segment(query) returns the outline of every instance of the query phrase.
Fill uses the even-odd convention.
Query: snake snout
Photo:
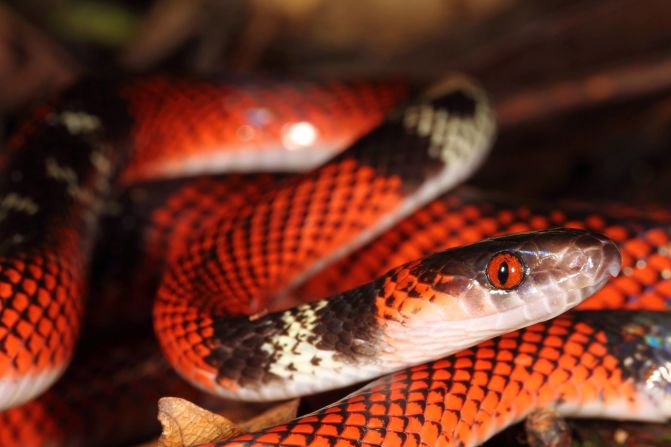
[[[574,253],[573,258],[568,261],[567,266],[567,270],[574,272],[576,282],[587,288],[594,286],[600,288],[611,277],[619,275],[621,264],[621,255],[619,250],[615,243],[601,234],[588,232],[584,232],[575,241],[572,247],[566,255],[569,256]]]
[[[606,271],[610,276],[614,277],[618,275],[620,271],[622,262],[621,254],[617,246],[611,241],[609,239],[604,247],[604,256]]]

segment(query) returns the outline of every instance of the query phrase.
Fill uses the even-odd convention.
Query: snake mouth
[[[580,289],[580,295],[587,297],[586,299],[593,295],[604,286],[611,279],[605,278],[595,284],[590,286]],[[569,297],[568,303],[571,307],[576,306],[585,300],[580,298],[577,294],[575,297]]]

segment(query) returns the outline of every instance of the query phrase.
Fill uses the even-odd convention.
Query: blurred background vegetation
[[[540,2],[513,0],[355,0],[7,0],[0,7],[0,109],[5,134],[10,131],[23,109],[83,75],[155,72],[160,71],[193,75],[224,76],[266,75],[323,78],[399,77],[428,82],[455,70],[467,72],[484,84],[496,103],[501,130],[496,152],[474,183],[495,189],[505,182],[507,192],[541,198],[551,196],[618,199],[630,201],[665,202],[671,186],[671,163],[667,163],[671,133],[671,3],[664,0],[547,0]]]

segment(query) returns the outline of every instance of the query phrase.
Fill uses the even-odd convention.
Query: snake
[[[332,133],[328,122],[319,128],[323,137],[317,142],[326,154],[360,134],[367,124],[381,119],[382,111],[406,94],[395,82],[375,84],[297,84],[289,86],[280,82],[248,87],[241,85],[231,94],[230,84],[213,85],[204,83],[188,90],[163,108],[166,90],[180,91],[185,84],[158,78],[127,82],[87,80],[78,84],[51,103],[38,107],[9,142],[1,163],[6,174],[0,180],[0,254],[0,296],[2,300],[0,372],[0,408],[7,408],[26,401],[48,388],[63,372],[72,356],[82,325],[84,288],[98,221],[115,182],[123,183],[137,177],[135,165],[147,166],[146,176],[157,175],[158,165],[162,175],[177,175],[174,166],[174,148],[171,128],[159,132],[151,131],[152,142],[147,139],[148,122],[159,129],[164,122],[184,123],[189,114],[175,115],[189,106],[197,107],[208,117],[208,111],[200,98],[210,96],[210,118],[231,122],[234,136],[240,122],[249,123],[249,117],[235,113],[243,105],[259,110],[255,119],[267,121],[247,140],[247,158],[270,152],[269,141],[281,142],[279,120],[263,115],[269,95],[283,89],[324,98],[319,104],[358,122],[345,132]],[[196,145],[213,158],[231,146],[210,144],[214,142],[239,141],[226,130],[218,132],[206,121],[199,120],[201,133],[194,124],[184,132],[180,147],[187,148]],[[285,118],[297,116],[296,124],[304,123],[301,117],[316,114],[313,108],[294,109],[276,100],[276,113]],[[283,157],[290,167],[306,159],[298,139],[297,146],[282,152],[296,155]],[[180,172],[187,173],[201,162],[191,157]],[[349,110],[372,111],[364,116],[353,114]],[[223,108],[219,100],[226,97],[229,105]],[[296,132],[287,128],[289,137]],[[151,148],[162,147],[158,153]]]
[[[493,127],[490,109],[479,91],[461,80],[424,95],[396,112],[324,166],[284,183],[252,206],[245,206],[231,218],[225,216],[210,230],[189,241],[187,252],[174,257],[160,287],[155,312],[157,333],[169,359],[181,374],[199,386],[225,396],[249,399],[279,398],[336,387],[348,375],[359,381],[447,355],[487,339],[557,315],[596,292],[618,269],[620,258],[615,246],[603,237],[577,230],[553,230],[498,238],[438,253],[398,266],[374,281],[325,299],[280,312],[267,312],[270,285],[283,294],[331,261],[359,248],[469,175],[479,165],[489,144]],[[15,141],[15,149],[5,167],[15,177],[5,187],[11,246],[7,251],[14,257],[2,268],[12,289],[19,287],[6,272],[29,273],[39,292],[52,281],[36,276],[52,274],[58,291],[70,286],[69,295],[79,295],[97,217],[116,173],[123,183],[129,178],[114,160],[120,157],[113,146],[129,144],[118,127],[132,127],[124,118],[126,104],[116,97],[90,102],[106,106],[89,109],[77,98],[62,109],[39,109],[35,121],[24,128]],[[315,419],[285,427],[286,437],[274,435],[231,441],[240,445],[354,445],[366,431]],[[31,142],[60,141],[87,146],[71,161],[72,152],[43,155],[44,148]],[[47,199],[35,193],[25,180],[30,160],[45,159],[44,170],[27,178],[49,184]],[[10,406],[39,394],[65,366],[58,366],[25,396],[10,395]],[[75,329],[66,335],[76,339],[82,305],[75,300],[75,309],[61,321]],[[106,96],[115,89],[93,88],[81,84],[73,98]],[[46,222],[40,231],[26,233],[22,224],[34,216]],[[327,430],[327,437],[297,435],[308,427]],[[85,254],[68,260],[52,254],[59,251]],[[424,349],[417,349],[417,339],[433,336]],[[238,272],[219,267],[237,263],[246,265]],[[132,96],[139,83],[125,89],[125,100]],[[411,429],[393,432],[417,440]],[[331,380],[315,382],[315,377],[331,373]],[[186,173],[203,163],[193,158]],[[324,262],[314,246],[329,254]],[[337,317],[349,313],[345,326]],[[176,168],[170,163],[166,172],[172,176]],[[288,224],[305,224],[298,232]],[[365,224],[373,223],[373,230],[361,231]],[[277,248],[286,245],[291,258]],[[344,433],[359,432],[359,439]]]
[[[669,393],[669,365],[671,361],[671,343],[667,313],[650,311],[633,312],[623,311],[583,311],[564,314],[558,318],[495,338],[447,358],[394,373],[374,382],[334,405],[286,424],[211,445],[233,447],[289,446],[340,447],[363,445],[416,446],[425,445],[448,446],[472,446],[481,444],[499,430],[529,414],[531,409],[549,407],[564,415],[590,417],[594,416],[663,422],[671,416],[671,399]]]

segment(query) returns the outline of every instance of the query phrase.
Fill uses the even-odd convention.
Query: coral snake
[[[648,219],[618,210],[610,215],[579,211],[515,209],[467,190],[444,194],[470,175],[484,159],[494,134],[494,116],[481,90],[458,76],[440,83],[388,113],[409,94],[399,83],[272,83],[233,85],[152,78],[111,85],[84,81],[35,113],[13,137],[4,156],[0,184],[0,407],[13,408],[0,415],[10,420],[16,406],[40,395],[61,375],[71,357],[82,323],[85,286],[100,218],[116,188],[228,168],[250,172],[261,159],[261,170],[308,170],[301,175],[199,177],[173,189],[165,203],[148,211],[147,245],[164,250],[153,254],[159,279],[154,307],[154,328],[166,356],[181,375],[199,387],[221,396],[252,400],[279,399],[334,388],[395,371],[323,410],[283,425],[221,443],[240,446],[476,445],[539,406],[554,406],[563,414],[663,420],[671,414],[669,325],[663,312],[670,294],[667,217]],[[651,310],[578,311],[547,321],[595,294],[583,307]],[[539,230],[561,226],[597,230],[621,246],[596,233],[577,229]],[[536,231],[478,241],[484,237],[529,230]],[[248,187],[224,186],[252,179]],[[305,302],[281,311],[287,303]],[[623,276],[615,277],[623,260]]]

